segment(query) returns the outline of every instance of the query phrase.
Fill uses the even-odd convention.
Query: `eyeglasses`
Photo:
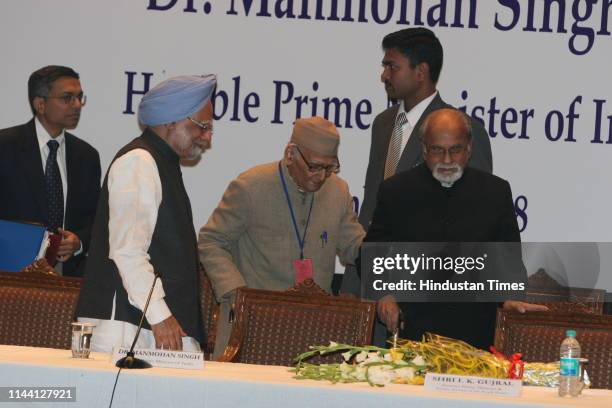
[[[42,98],[49,99],[58,99],[62,101],[65,105],[70,105],[74,104],[74,102],[78,100],[83,107],[86,103],[87,99],[86,94],[85,96],[82,92],[80,93],[75,95],[75,94],[68,93],[61,96],[45,96]]]
[[[444,157],[448,153],[451,157],[455,157],[464,152],[467,146],[463,145],[456,145],[449,147],[451,148],[446,149],[442,147],[438,146],[427,145],[426,148],[428,155],[436,157]]]
[[[191,117],[188,117],[188,119],[201,129],[202,132],[206,132],[210,131],[212,134],[213,130],[213,124],[211,120],[202,122],[196,120]]]
[[[306,160],[305,156],[302,153],[297,144],[295,147],[300,155],[307,166],[309,173],[319,173],[324,171],[327,177],[333,173],[338,173],[340,169],[340,165],[339,162],[336,164],[328,166],[325,166],[317,164],[312,164]]]

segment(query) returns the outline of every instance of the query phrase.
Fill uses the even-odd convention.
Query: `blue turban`
[[[179,121],[186,118],[202,109],[210,100],[216,84],[216,76],[211,74],[202,76],[193,75],[189,76],[179,76],[168,79],[160,83],[146,93],[139,104],[138,113],[138,121],[145,125],[154,126]]]

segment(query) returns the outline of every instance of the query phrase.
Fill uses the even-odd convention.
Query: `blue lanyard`
[[[299,245],[300,249],[300,259],[304,259],[304,253],[305,239],[311,215],[314,199],[314,192],[313,194],[307,219],[303,235],[304,236],[300,237],[299,231],[291,201],[285,180],[282,170],[281,166],[281,162],[279,160],[278,168],[281,182],[284,190],[285,196],[291,216],[294,228]]]

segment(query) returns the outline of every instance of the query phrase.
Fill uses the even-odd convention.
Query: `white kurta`
[[[109,195],[109,258],[115,262],[130,303],[139,309],[143,309],[154,278],[154,271],[148,251],[155,228],[159,208],[162,198],[162,188],[158,170],[153,158],[145,149],[133,149],[113,162],[109,170],[107,183]],[[114,346],[130,347],[138,327],[131,323],[115,320],[115,302],[110,320],[96,319],[78,317],[79,321],[91,322],[96,324],[92,338],[92,351],[111,352]],[[162,282],[157,279],[146,316],[147,322],[152,325],[161,322],[172,315],[164,299],[165,294]],[[155,348],[155,341],[152,330],[142,329],[136,348]],[[183,350],[192,351],[201,350],[197,341],[191,337],[183,337]]]

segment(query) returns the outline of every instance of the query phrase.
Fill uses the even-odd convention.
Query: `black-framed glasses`
[[[200,131],[206,132],[210,131],[212,134],[213,130],[213,124],[211,120],[202,122],[194,119],[193,118],[189,116],[188,119],[197,126],[202,130]]]
[[[74,102],[78,100],[83,107],[86,103],[87,99],[86,95],[81,92],[82,93],[76,94],[66,93],[66,94],[59,96],[45,96],[42,98],[49,99],[58,99],[62,101],[65,105],[70,105],[74,104]]]
[[[309,172],[314,173],[319,173],[324,171],[327,176],[333,173],[338,173],[340,169],[340,163],[335,164],[333,165],[325,166],[318,164],[311,164],[305,157],[297,145],[294,146],[307,166]]]
[[[455,157],[462,153],[466,150],[466,145],[456,145],[449,147],[451,148],[446,149],[440,146],[432,145],[426,145],[427,153],[428,154],[435,157],[444,157],[448,153],[450,157]]]

